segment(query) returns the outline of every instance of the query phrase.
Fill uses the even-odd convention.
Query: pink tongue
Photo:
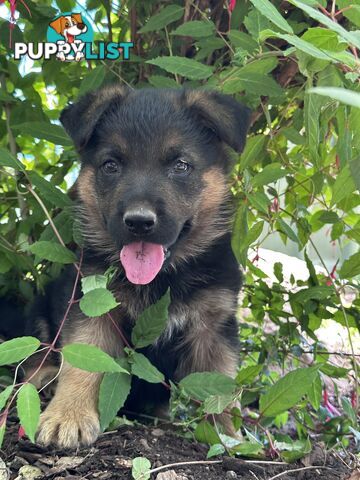
[[[127,278],[131,283],[143,285],[150,283],[156,276],[159,272],[164,262],[164,251],[162,245],[144,242],[135,242],[123,247],[120,253],[120,259],[125,271]]]

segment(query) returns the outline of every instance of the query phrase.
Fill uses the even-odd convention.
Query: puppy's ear
[[[50,23],[49,25],[59,34],[61,34],[63,30],[62,25],[63,22],[62,21],[63,17],[60,17]]]
[[[70,16],[78,23],[83,23],[83,21],[80,13],[74,13]]]
[[[212,91],[189,90],[185,90],[185,96],[187,105],[195,116],[208,128],[214,131],[221,141],[227,144],[239,153],[244,149],[247,133],[250,122],[250,109],[233,99],[231,96]]]
[[[83,96],[75,103],[65,108],[60,115],[60,120],[66,131],[72,139],[76,147],[79,151],[84,148],[89,141],[100,119],[105,112],[113,103],[121,101],[129,93],[126,89],[120,86],[112,86],[88,93]]]

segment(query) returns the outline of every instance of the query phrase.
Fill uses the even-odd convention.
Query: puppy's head
[[[86,32],[87,28],[83,21],[80,13],[72,13],[74,14],[61,16],[56,19],[49,24],[58,34],[65,36],[65,32],[69,33],[74,36],[79,35]]]
[[[114,86],[83,96],[77,103],[65,109],[61,116],[62,123],[73,140],[82,160],[82,167],[78,182],[78,196],[82,206],[85,234],[89,243],[123,264],[128,281],[138,284],[149,284],[161,271],[202,252],[216,239],[224,234],[228,227],[223,207],[227,194],[226,175],[230,164],[225,147],[229,146],[239,152],[243,149],[249,121],[249,110],[230,97],[214,92],[186,90],[148,90],[130,91]]]

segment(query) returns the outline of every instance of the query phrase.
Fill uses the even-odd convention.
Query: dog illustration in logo
[[[59,17],[50,23],[50,25],[57,33],[65,38],[65,42],[61,40],[56,43],[60,44],[82,44],[81,40],[75,38],[87,31],[87,27],[83,21],[82,17],[80,13],[73,13],[70,15],[64,15]],[[64,52],[62,51],[57,54],[57,57],[62,61],[69,60],[73,60],[80,61],[84,57],[84,53],[76,49],[75,57],[73,56],[66,56]]]

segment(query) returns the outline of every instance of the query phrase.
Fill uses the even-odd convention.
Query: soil
[[[309,457],[291,465],[249,462],[237,458],[221,457],[213,459],[219,463],[206,463],[207,446],[190,441],[163,427],[151,427],[143,425],[122,425],[117,431],[104,433],[91,448],[84,448],[73,451],[55,450],[35,445],[24,439],[18,439],[18,426],[10,421],[1,456],[8,470],[4,477],[4,464],[0,465],[0,480],[14,480],[39,478],[54,480],[65,478],[69,480],[97,479],[104,480],[131,480],[131,459],[142,455],[150,460],[152,469],[174,463],[204,461],[201,465],[191,464],[167,467],[150,475],[152,480],[216,480],[245,479],[271,480],[276,477],[282,480],[308,480],[312,479],[335,480],[343,479],[360,480],[360,469],[355,471],[355,456],[349,454],[348,458],[341,457],[337,454],[325,453],[323,448],[317,447]],[[318,464],[324,468],[307,468]]]

